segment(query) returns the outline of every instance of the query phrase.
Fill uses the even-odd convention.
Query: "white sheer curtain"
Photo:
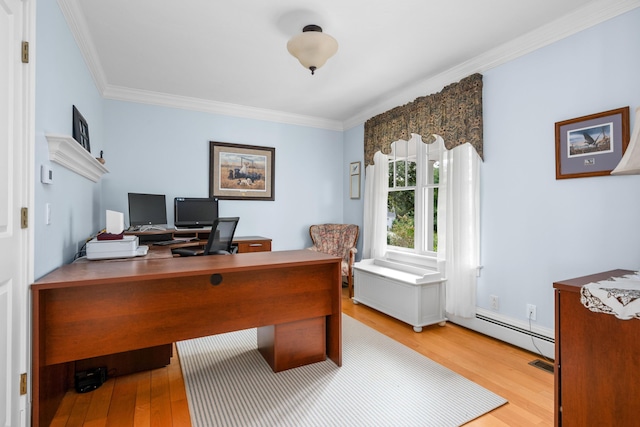
[[[374,165],[367,166],[365,173],[364,207],[363,230],[363,259],[379,258],[384,257],[386,250],[387,232],[387,208],[388,186],[388,157],[379,151],[374,154]]]
[[[440,168],[440,185],[438,203],[438,258],[445,261],[445,274],[447,279],[446,292],[446,312],[462,317],[474,317],[476,309],[476,281],[479,264],[479,155],[469,143],[444,151]]]

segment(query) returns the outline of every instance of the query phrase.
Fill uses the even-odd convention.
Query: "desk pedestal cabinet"
[[[556,304],[555,414],[555,425],[564,427],[579,426],[640,426],[640,414],[638,410],[638,401],[640,393],[640,320],[620,320],[613,315],[592,312],[582,305],[579,292],[583,285],[633,273],[626,270],[613,270],[606,272],[554,283]]]
[[[258,347],[275,372],[328,358],[340,366],[342,361],[341,312],[341,259],[317,252],[302,250],[298,251],[260,252],[232,255],[153,259],[132,261],[75,263],[63,266],[32,284],[33,318],[33,426],[48,426],[69,386],[70,365],[79,360],[163,346],[177,341],[250,328],[258,328]]]
[[[238,247],[238,253],[262,252],[267,251],[271,251],[271,240],[263,237],[257,236],[245,236],[243,237],[235,237],[234,242]]]

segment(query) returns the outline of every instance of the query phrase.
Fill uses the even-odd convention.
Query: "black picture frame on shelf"
[[[73,138],[84,148],[89,152],[91,152],[90,148],[90,144],[88,127],[87,123],[85,119],[79,111],[74,104],[73,109]]]

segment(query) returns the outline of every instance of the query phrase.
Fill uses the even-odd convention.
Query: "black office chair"
[[[232,244],[239,217],[225,217],[214,220],[208,240],[204,250],[192,247],[178,248],[172,249],[173,255],[187,256],[210,255],[228,255],[237,252],[237,247]]]

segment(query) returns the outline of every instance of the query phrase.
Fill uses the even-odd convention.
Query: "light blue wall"
[[[344,199],[344,223],[357,224],[360,228],[360,233],[357,245],[357,250],[356,259],[359,261],[362,257],[362,251],[363,235],[362,231],[363,221],[363,204],[365,168],[364,161],[364,125],[360,125],[348,130],[344,132],[344,168],[343,175],[345,179],[343,183]],[[350,199],[350,188],[349,169],[350,163],[360,161],[360,199]]]
[[[240,216],[237,235],[260,235],[272,238],[272,250],[300,249],[311,245],[308,231],[310,224],[326,222],[342,222],[343,210],[343,137],[341,132],[246,119],[119,101],[105,101],[105,132],[108,148],[104,154],[110,173],[103,178],[103,208],[124,212],[128,224],[127,192],[166,194],[168,222],[173,225],[173,198],[178,197],[209,197],[209,141],[270,147],[275,147],[275,201],[247,201],[221,200],[219,206],[220,216]]]
[[[477,306],[490,310],[490,295],[499,296],[499,315],[526,322],[526,303],[537,305],[537,325],[550,329],[554,327],[554,305],[553,282],[617,268],[640,269],[640,227],[636,226],[640,211],[640,176],[617,177],[613,176],[555,180],[555,122],[626,106],[631,107],[631,128],[633,128],[635,108],[640,106],[640,56],[640,8],[483,73],[484,147],[485,159],[481,166],[481,275],[478,280]],[[345,161],[363,161],[364,125],[345,131]],[[362,199],[354,203],[345,202],[345,220],[362,220]]]
[[[38,35],[36,106],[36,170],[44,163],[53,165],[55,179],[50,187],[35,181],[36,278],[71,260],[78,244],[104,225],[104,209],[127,211],[126,192],[164,192],[169,200],[168,213],[172,221],[171,200],[176,196],[206,196],[208,192],[208,141],[215,141],[276,147],[276,201],[221,201],[221,215],[240,215],[239,234],[272,236],[275,251],[308,246],[308,225],[321,222],[349,222],[362,225],[362,199],[349,199],[348,163],[363,160],[363,125],[339,132],[101,99],[55,1],[38,1]],[[616,268],[640,269],[640,230],[633,221],[640,216],[639,176],[555,180],[555,122],[629,105],[633,112],[640,104],[639,58],[636,54],[640,49],[640,8],[484,73],[484,162],[481,167],[481,245],[483,270],[478,282],[478,307],[489,309],[489,294],[500,297],[500,314],[524,321],[526,303],[537,304],[538,325],[553,328],[553,281]],[[109,171],[97,185],[49,161],[44,132],[71,134],[71,107],[75,103],[89,123],[93,154],[104,148]],[[52,203],[53,224],[44,226],[44,203]]]
[[[555,180],[555,122],[627,106],[631,107],[631,126],[636,107],[640,106],[640,55],[640,8],[484,73],[484,162],[481,169],[481,251],[483,270],[478,282],[478,306],[490,309],[489,295],[497,295],[500,301],[499,313],[525,321],[527,302],[537,306],[537,325],[550,328],[554,325],[554,298],[552,282],[617,268],[640,269],[640,228],[636,225],[640,212],[640,176],[612,176]]]
[[[90,181],[49,160],[48,145],[44,135],[48,133],[72,135],[72,104],[77,107],[88,123],[91,148],[96,157],[103,146],[102,101],[74,39],[55,0],[40,0],[37,4],[37,22],[35,140],[35,261],[34,274],[36,279],[48,272],[71,260],[86,238],[99,228],[101,184]],[[40,184],[40,167],[43,163],[53,169],[53,185]],[[51,225],[45,225],[45,203],[51,204]]]
[[[273,250],[300,249],[311,245],[307,228],[314,223],[343,221],[344,188],[343,183],[345,172],[342,132],[253,120],[140,104],[102,99],[60,10],[55,0],[39,0],[37,15],[36,131],[35,240],[35,277],[38,278],[61,265],[71,261],[86,239],[105,226],[105,209],[127,212],[127,192],[166,193],[169,223],[173,223],[173,198],[177,196],[206,197],[208,193],[209,141],[215,141],[271,147],[276,149],[275,201],[220,201],[220,214],[241,216],[237,234],[242,235],[261,235],[273,238]],[[92,152],[97,157],[102,149],[109,171],[99,183],[94,183],[49,160],[46,133],[72,135],[72,105],[76,105],[88,122]],[[51,166],[55,182],[51,185],[40,184],[39,173],[41,164]],[[51,205],[52,223],[46,226],[44,213],[46,203]]]

